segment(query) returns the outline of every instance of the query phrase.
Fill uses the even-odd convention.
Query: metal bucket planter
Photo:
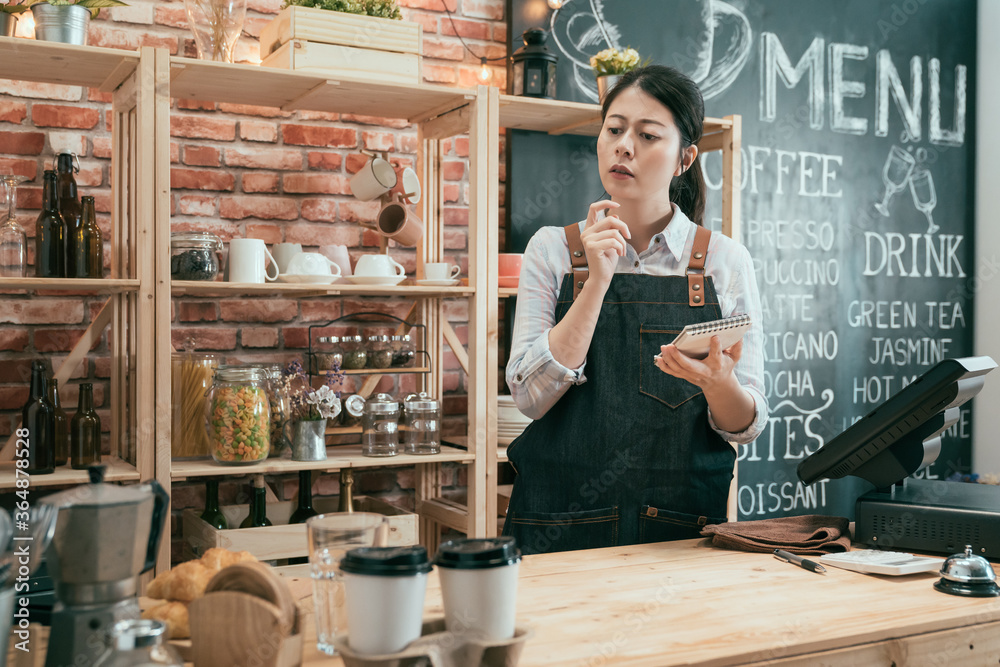
[[[17,21],[17,17],[13,14],[5,12],[0,12],[0,36],[12,37],[14,34]]]
[[[291,453],[292,460],[299,461],[318,461],[327,459],[325,441],[326,419],[318,420],[301,420],[294,422]]]
[[[78,45],[86,45],[88,40],[88,31],[91,14],[89,9],[75,5],[52,5],[42,2],[31,6],[31,10],[35,23],[35,36],[36,40],[59,42]]]

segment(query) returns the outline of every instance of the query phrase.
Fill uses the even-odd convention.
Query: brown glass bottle
[[[22,411],[22,427],[28,430],[28,467],[24,470],[31,475],[54,473],[54,410],[47,397],[47,389],[46,364],[40,360],[32,363],[32,372],[29,398]]]
[[[100,419],[93,406],[93,385],[89,383],[82,383],[79,387],[79,399],[78,410],[70,424],[71,446],[71,464],[74,469],[83,469],[101,462],[101,428]]]
[[[65,277],[65,247],[66,229],[58,208],[56,194],[57,175],[55,171],[45,170],[43,180],[43,203],[42,210],[36,222],[36,235],[35,270],[36,276],[50,278]]]
[[[69,457],[69,421],[66,412],[62,409],[58,391],[58,380],[54,378],[48,380],[48,398],[54,410],[54,463],[55,467],[67,465]]]
[[[68,277],[83,278],[103,278],[103,251],[102,234],[96,223],[96,216],[94,206],[94,197],[85,195],[81,200],[81,221],[75,232],[72,247],[74,273]]]
[[[78,197],[77,184],[74,176],[73,155],[69,153],[60,153],[57,159],[57,179],[56,190],[57,204],[64,226],[65,275],[73,278],[76,274],[74,260],[75,256],[73,248],[76,230],[79,225],[81,213],[81,205]]]

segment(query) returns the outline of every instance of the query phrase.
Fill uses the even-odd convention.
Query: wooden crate
[[[263,66],[317,73],[337,72],[338,77],[347,76],[372,81],[419,83],[422,46],[422,27],[417,23],[293,6],[285,9],[262,30],[260,40],[260,54]]]
[[[262,61],[261,66],[286,69],[321,75],[335,75],[339,79],[355,79],[370,82],[382,82],[416,84],[420,82],[420,55],[397,53],[312,42],[301,40],[293,40],[281,46]]]
[[[267,504],[267,517],[275,525],[261,528],[232,528],[222,531],[211,526],[200,518],[201,511],[188,509],[182,514],[182,528],[185,557],[199,558],[209,547],[221,547],[236,551],[247,550],[261,560],[273,560],[306,557],[308,553],[305,524],[287,524],[296,504],[293,500]],[[378,499],[365,496],[354,497],[354,509],[360,512],[373,512],[387,516],[389,525],[389,546],[406,546],[417,544],[417,516]],[[221,508],[230,526],[238,526],[248,515],[248,505],[228,505]],[[338,498],[315,498],[313,507],[320,513],[337,511]]]

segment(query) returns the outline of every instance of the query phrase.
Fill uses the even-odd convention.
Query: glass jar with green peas
[[[270,452],[270,417],[269,400],[267,394],[268,370],[260,367],[224,367],[216,370],[208,397],[208,431],[213,459],[219,463],[227,465],[239,465],[250,464],[265,460]]]

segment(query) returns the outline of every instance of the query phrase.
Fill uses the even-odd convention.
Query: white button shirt
[[[565,233],[561,227],[542,227],[529,241],[522,260],[510,360],[506,368],[506,379],[515,403],[521,412],[532,419],[541,418],[572,385],[586,382],[583,365],[575,369],[567,368],[554,359],[549,348],[548,333],[555,323],[555,310],[562,279],[572,269]],[[737,434],[717,428],[709,410],[709,425],[725,440],[739,444],[751,443],[768,423],[768,408],[763,385],[763,338],[761,305],[750,254],[743,245],[720,233],[712,233],[704,272],[713,279],[723,317],[739,314],[749,314],[753,323],[744,337],[742,355],[734,370],[738,381],[752,396],[756,409],[755,419],[747,429]],[[673,203],[673,215],[665,230],[652,238],[647,249],[640,253],[626,243],[626,255],[619,258],[616,272],[664,276],[684,276],[690,259],[697,226]]]

